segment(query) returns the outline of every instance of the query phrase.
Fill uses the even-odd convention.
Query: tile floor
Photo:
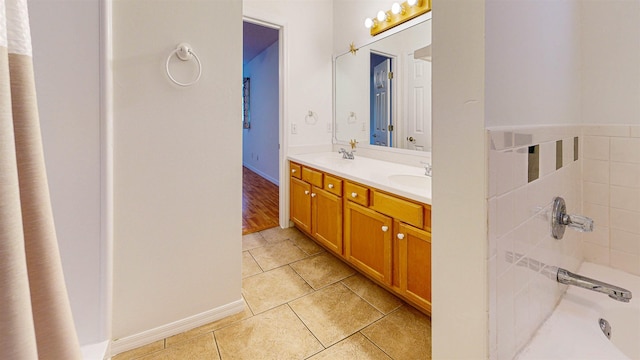
[[[243,296],[246,304],[244,312],[115,356],[112,360],[153,359],[248,359],[252,360],[273,359],[329,359],[333,360],[374,359],[419,360],[431,358],[431,324],[429,318],[362,276],[294,228],[286,229],[274,228],[243,236]]]

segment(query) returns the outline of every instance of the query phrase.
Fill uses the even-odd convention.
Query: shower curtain
[[[55,232],[46,176],[35,93],[35,87],[31,51],[31,43],[26,0],[0,0],[0,354],[0,358],[13,360],[36,359],[75,360],[81,357],[66,290]]]

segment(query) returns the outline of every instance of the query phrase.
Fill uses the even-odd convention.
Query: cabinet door
[[[391,285],[391,259],[392,219],[386,216],[350,201],[345,201],[345,256],[347,260],[364,272],[383,283]]]
[[[311,185],[294,177],[290,177],[290,219],[302,230],[310,234],[311,234]]]
[[[322,189],[313,186],[312,191],[312,234],[314,238],[339,255],[343,255],[342,230],[342,216],[343,212],[342,203],[342,198]]]
[[[399,289],[402,294],[426,310],[431,311],[431,234],[428,232],[403,223],[396,222],[395,230],[398,253]]]

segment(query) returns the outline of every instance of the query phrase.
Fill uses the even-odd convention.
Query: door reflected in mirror
[[[365,144],[431,152],[431,20],[427,19],[418,24],[362,47],[354,54],[348,53],[335,57],[334,87],[335,109],[334,120],[335,142],[344,143],[356,138],[361,144]]]

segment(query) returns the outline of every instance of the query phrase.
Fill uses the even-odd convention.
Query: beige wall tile
[[[632,211],[617,209],[613,208],[615,209],[611,209],[611,228],[617,229],[629,232],[636,234],[640,234],[640,213]]]
[[[583,158],[588,159],[605,160],[609,160],[610,154],[610,141],[609,137],[597,136],[584,136],[583,139]]]
[[[579,213],[575,215],[583,215],[588,217],[594,220],[594,224],[599,227],[609,227],[609,206],[598,205],[590,203],[585,203],[583,207],[583,214]],[[573,213],[580,210],[575,208],[569,211]]]
[[[640,164],[624,163],[620,163],[612,162],[611,165],[610,181],[611,185],[615,185],[622,186],[638,188],[640,187]]]
[[[611,229],[611,248],[618,251],[636,255],[640,255],[640,234],[635,234],[621,230],[615,229]]]
[[[588,203],[609,206],[609,186],[605,184],[596,183],[588,182],[583,182],[583,202]]]
[[[610,186],[611,202],[611,207],[621,209],[636,211],[640,211],[640,188],[632,188],[626,187]]]
[[[588,135],[600,136],[621,137],[628,137],[630,134],[630,126],[623,125],[619,126],[613,125],[592,125],[588,126],[583,126],[583,134]]]
[[[634,163],[640,163],[640,138],[611,138],[611,161]]]
[[[592,182],[596,183],[609,184],[609,162],[607,161],[601,160],[583,159],[583,181]]]
[[[624,252],[620,252],[612,249],[611,254],[611,266],[613,267],[635,275],[640,275],[640,256],[635,254],[631,254]]]

